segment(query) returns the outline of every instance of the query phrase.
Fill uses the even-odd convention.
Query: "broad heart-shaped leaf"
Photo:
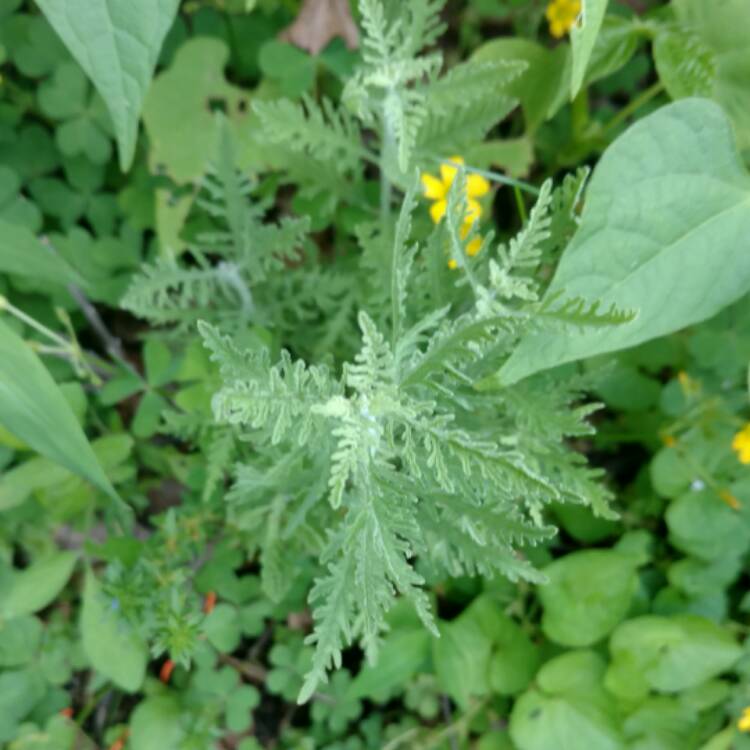
[[[163,40],[173,22],[180,0],[36,0],[50,23],[94,84],[109,108],[117,136],[121,168],[125,171],[130,165],[134,155],[139,116]]]
[[[167,695],[150,697],[140,703],[133,713],[130,722],[130,732],[129,743],[134,750],[161,750],[172,747],[179,747],[184,737],[184,732],[181,726],[181,712],[179,703],[175,697]]]
[[[697,492],[688,490],[670,504],[665,515],[671,544],[678,549],[701,560],[709,562],[745,555],[750,547],[750,531],[746,513],[739,514],[723,502],[718,502],[715,492],[708,490]]]
[[[487,667],[491,653],[492,643],[475,616],[470,613],[462,616],[453,621],[440,624],[440,639],[433,639],[433,660],[439,686],[463,708],[469,706],[472,698],[484,696],[488,690],[488,671]]]
[[[615,703],[601,686],[605,665],[603,659],[596,653],[589,651],[572,651],[551,660],[538,673],[535,686],[523,694],[515,703],[510,718],[510,733],[515,746],[520,750],[578,750],[585,748],[600,750],[624,750],[626,745],[622,732]]]
[[[716,104],[704,99],[685,99],[662,108],[631,127],[607,149],[595,171],[586,195],[581,225],[564,254],[547,293],[602,301],[604,309],[611,305],[639,312],[633,321],[614,327],[572,329],[534,333],[524,338],[498,374],[498,381],[507,385],[536,372],[570,361],[633,346],[705,319],[735,301],[750,289],[750,177],[739,158],[728,118]]]
[[[108,604],[93,573],[88,570],[83,597],[83,603],[80,623],[83,647],[94,668],[124,690],[133,692],[139,689],[144,679],[148,653],[145,643],[119,615],[116,601]]]
[[[539,587],[538,591],[544,610],[542,623],[545,634],[553,641],[568,646],[587,646],[595,643],[611,632],[626,614],[637,587],[636,571],[638,562],[634,557],[614,550],[583,550],[561,557],[543,570],[549,579],[548,583]]]
[[[586,71],[593,52],[597,37],[601,28],[607,8],[608,0],[583,0],[580,18],[571,30],[572,61],[571,84],[571,97],[574,98],[578,93],[583,83]]]
[[[119,503],[122,502],[107,478],[73,412],[52,378],[38,358],[20,337],[0,320],[0,424],[36,451],[64,466],[74,473],[90,481]]]
[[[618,696],[638,698],[644,697],[649,688],[664,693],[678,692],[694,687],[729,670],[742,655],[742,650],[731,633],[710,621],[693,615],[682,614],[669,617],[646,615],[623,623],[614,632],[610,641],[612,660],[605,679],[606,688]]]

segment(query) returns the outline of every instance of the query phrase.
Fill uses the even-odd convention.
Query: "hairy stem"
[[[387,175],[388,167],[388,162],[391,157],[395,141],[392,131],[387,119],[384,116],[383,121],[384,130],[380,156],[380,217],[382,230],[385,231],[390,219],[390,213],[392,197],[392,185]]]

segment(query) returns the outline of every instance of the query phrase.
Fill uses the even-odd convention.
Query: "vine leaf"
[[[123,171],[128,169],[134,157],[139,117],[163,41],[174,19],[180,0],[130,0],[123,2],[112,0],[38,0],[39,5],[52,26],[89,77],[106,103],[113,121],[119,149],[120,165]]]
[[[632,126],[603,155],[587,191],[580,227],[566,250],[547,294],[600,302],[600,309],[639,310],[637,318],[613,328],[572,328],[531,332],[525,336],[497,376],[505,385],[555,365],[633,346],[706,319],[750,290],[750,178],[739,157],[730,122],[718,105],[704,99],[685,99],[665,107]]]
[[[39,359],[21,338],[0,320],[0,424],[35,450],[97,486],[120,505],[121,500],[110,483],[70,407],[54,381]]]

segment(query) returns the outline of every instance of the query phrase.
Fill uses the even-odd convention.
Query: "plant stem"
[[[447,695],[443,694],[441,696],[441,705],[444,718],[449,727],[453,722],[450,704],[450,700]],[[459,750],[456,734],[452,732],[449,736],[451,750]]]
[[[469,166],[463,166],[463,169],[468,173],[478,174],[492,181],[511,186],[516,187],[535,196],[539,195],[540,190],[532,184],[489,170],[480,169]],[[451,160],[433,157],[433,160],[439,163],[448,165],[452,164]]]
[[[111,375],[112,365],[95,354],[83,350],[78,346],[76,341],[67,340],[21,310],[13,305],[4,297],[0,294],[0,312],[7,311],[22,322],[54,342],[55,346],[49,346],[33,340],[27,342],[31,349],[40,354],[55,356],[65,359],[72,365],[80,377],[88,377],[96,387],[101,385],[102,379]]]
[[[383,141],[381,145],[381,149],[379,169],[380,171],[380,218],[382,231],[385,231],[390,218],[390,214],[392,195],[392,186],[387,174],[388,162],[391,156],[394,144],[393,134],[386,118],[383,118]]]
[[[126,359],[120,339],[113,335],[106,326],[95,306],[90,302],[81,289],[74,284],[68,284],[68,291],[77,303],[92,328],[99,338],[110,357],[128,371],[134,374],[140,379],[140,375],[137,371]]]
[[[389,741],[381,750],[396,750],[401,747],[404,743],[413,738],[420,732],[419,728],[415,727],[407,730],[402,734]]]
[[[71,352],[72,348],[70,343],[50,329],[18,308],[13,305],[4,297],[0,296],[0,311],[6,310],[22,322],[51,340],[60,347],[61,347]]]
[[[520,188],[517,186],[513,186],[514,194],[522,225],[525,225],[527,222],[527,214],[526,209],[521,192]]]
[[[383,750],[397,750],[409,742],[408,747],[418,750],[431,750],[439,745],[447,739],[454,738],[460,733],[465,732],[470,723],[480,710],[485,707],[486,701],[482,700],[477,702],[448,726],[441,728],[427,736],[423,741],[415,742],[416,737],[419,733],[419,728],[411,728],[393,739],[383,747]]]
[[[88,718],[102,699],[110,690],[109,686],[105,686],[94,692],[90,698],[79,713],[75,718],[75,722],[79,727],[83,727]]]
[[[425,742],[415,746],[420,750],[431,750],[441,744],[445,739],[455,737],[461,732],[464,732],[478,712],[486,705],[486,701],[480,701],[476,703],[450,725],[441,729],[428,738]]]
[[[624,107],[610,120],[606,124],[602,129],[602,133],[607,133],[617,128],[639,109],[648,102],[659,94],[664,90],[664,86],[661,82],[657,82],[642,92],[639,96],[632,100]]]

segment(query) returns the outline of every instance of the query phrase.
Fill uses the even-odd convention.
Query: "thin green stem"
[[[485,700],[477,703],[451,724],[438,732],[425,743],[420,746],[420,750],[430,750],[438,745],[446,738],[457,735],[466,731],[470,723],[479,712],[486,704]]]
[[[420,731],[416,728],[410,729],[392,740],[382,750],[396,750],[409,742],[408,746],[417,750],[432,750],[440,745],[446,740],[458,737],[466,732],[469,725],[480,710],[486,706],[486,701],[479,701],[469,708],[465,713],[450,724],[433,732],[423,740],[415,742],[415,738]]]
[[[387,225],[390,217],[390,209],[392,197],[392,185],[381,168],[380,191],[380,216],[381,224],[384,229]]]
[[[657,82],[645,90],[637,97],[632,100],[610,120],[603,126],[602,133],[604,134],[616,129],[630,118],[634,113],[664,90],[664,86],[661,82]]]
[[[536,196],[540,195],[540,189],[531,184],[490,170],[479,169],[469,166],[462,166],[466,172],[476,174],[483,176],[489,180],[502,184],[512,186]],[[431,157],[437,163],[449,165],[453,164],[450,159],[446,159]]]
[[[6,311],[31,328],[40,333],[53,342],[53,346],[34,341],[26,342],[34,351],[40,354],[55,356],[64,358],[72,365],[80,377],[88,377],[97,386],[101,385],[102,379],[97,369],[106,375],[108,370],[112,370],[112,365],[94,354],[82,350],[75,339],[71,341],[67,340],[21,310],[13,305],[4,297],[0,294],[0,312]],[[71,327],[71,335],[74,335]]]
[[[372,152],[368,149],[364,147],[359,148],[358,151],[360,157],[374,166],[379,168],[381,165],[381,160],[378,155]]]
[[[420,727],[413,727],[392,739],[387,744],[383,746],[383,750],[396,750],[404,745],[406,742],[411,740],[417,736],[420,731]]]
[[[0,296],[0,311],[6,310],[16,318],[43,335],[59,346],[71,351],[72,347],[70,343],[50,329],[18,308],[13,305],[4,297]]]
[[[58,346],[50,346],[42,344],[33,344],[32,347],[37,354],[48,355],[52,355],[65,358],[69,357],[71,353],[70,348]]]
[[[87,702],[75,718],[75,723],[82,728],[86,721],[102,699],[111,688],[107,685],[106,685],[95,692],[94,692]]]
[[[383,137],[379,162],[380,180],[380,217],[382,230],[385,231],[390,219],[390,214],[392,198],[392,185],[388,177],[388,162],[391,156],[394,145],[394,139],[393,134],[386,118],[383,118]]]
[[[525,205],[521,191],[518,186],[514,186],[513,190],[518,210],[522,225],[525,225],[527,221],[527,213]]]

